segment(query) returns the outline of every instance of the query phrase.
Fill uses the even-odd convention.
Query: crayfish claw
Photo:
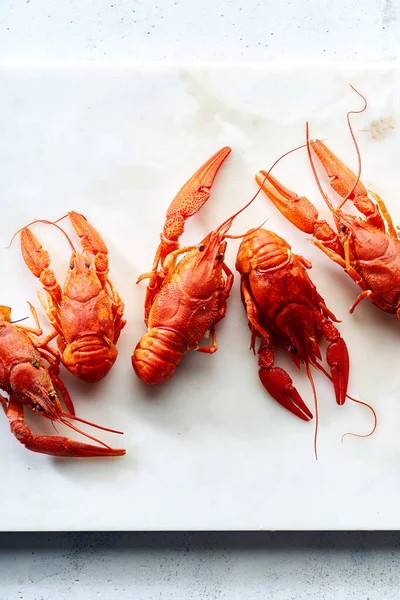
[[[353,171],[344,164],[321,140],[311,140],[310,146],[317,156],[329,179],[329,183],[332,188],[344,200],[339,207],[340,209],[347,200],[354,202],[354,206],[365,216],[367,221],[380,230],[385,231],[384,221],[380,212],[378,205],[371,201],[368,195],[368,191]]]
[[[256,176],[256,180],[258,184],[284,217],[296,227],[305,233],[311,234],[325,247],[342,256],[343,250],[341,243],[337,235],[329,224],[324,220],[320,220],[316,207],[304,196],[299,196],[295,193],[287,189],[266,171],[260,171]],[[315,242],[312,238],[310,241]],[[306,264],[302,263],[308,268]]]
[[[310,146],[317,156],[329,179],[329,182],[333,190],[344,199],[348,193],[356,182],[357,177],[355,173],[350,170],[321,140],[310,140]],[[350,197],[352,199],[357,196],[362,197],[367,197],[367,191],[364,185],[359,180]]]
[[[58,457],[80,458],[113,457],[122,456],[126,454],[125,449],[116,449],[109,447],[103,447],[76,441],[67,437],[46,435],[32,435],[30,439],[23,442],[26,448],[32,451]]]
[[[331,371],[332,380],[334,387],[337,405],[343,405],[346,399],[349,376],[349,356],[346,344],[342,338],[340,338],[330,343],[327,349],[326,359]]]
[[[21,249],[24,260],[26,264],[34,276],[38,278],[50,265],[50,259],[48,251],[44,250],[40,242],[28,227],[21,230]]]
[[[312,414],[294,386],[291,378],[286,371],[279,367],[274,367],[267,369],[260,368],[259,373],[260,380],[270,395],[280,404],[285,408],[304,421],[309,421],[314,418]]]
[[[44,249],[37,238],[27,226],[21,232],[21,252],[25,263],[33,275],[39,279],[46,290],[49,294],[55,304],[60,304],[62,297],[62,291],[60,286],[57,282],[54,272],[50,268],[50,257],[48,251]]]
[[[300,230],[308,234],[313,234],[318,218],[318,212],[314,205],[305,197],[299,197],[297,194],[286,188],[276,179],[266,171],[261,170],[255,177],[257,183],[281,213],[287,219]]]
[[[74,211],[69,211],[68,216],[80,240],[82,247],[88,252],[93,255],[99,254],[107,254],[108,250],[104,241],[98,232],[87,220],[83,215]]]
[[[197,213],[209,198],[212,185],[219,170],[225,160],[231,152],[231,148],[227,146],[217,152],[202,165],[183,186],[179,191],[171,203],[167,211],[163,234],[165,239],[170,241],[177,242],[184,229],[185,220]]]
[[[19,405],[15,399],[11,399],[7,412],[11,431],[21,444],[22,444],[29,450],[34,452],[53,456],[74,458],[95,457],[108,457],[125,455],[126,451],[123,449],[115,449],[103,444],[103,447],[76,441],[64,436],[42,435],[34,434],[30,428],[23,419],[23,407]]]

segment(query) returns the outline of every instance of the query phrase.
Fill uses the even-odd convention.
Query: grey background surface
[[[278,533],[257,532],[253,533],[180,533],[138,534],[94,533],[72,534],[0,534],[0,600],[97,599],[221,599],[349,599],[377,600],[400,598],[400,533]],[[0,6],[0,60],[12,61],[105,60],[110,61],[183,60],[259,61],[264,60],[333,61],[400,60],[400,3],[395,0],[339,0],[335,2],[298,0],[287,1],[195,0],[141,0],[66,0],[59,2],[48,0],[3,0]],[[12,498],[12,490],[1,489],[1,493]],[[9,434],[3,422],[2,435]],[[1,460],[13,460],[11,455]]]
[[[0,536],[0,600],[39,600],[68,599],[93,600],[99,598],[151,600],[161,598],[169,600],[223,600],[253,600],[352,599],[375,600],[400,598],[400,534],[387,532],[323,533],[231,533],[147,533],[17,534]]]

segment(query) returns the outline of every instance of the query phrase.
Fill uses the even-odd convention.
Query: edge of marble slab
[[[155,527],[141,528],[112,527],[102,526],[104,527],[86,529],[81,527],[43,528],[28,528],[24,527],[20,528],[14,528],[0,529],[0,535],[11,533],[31,533],[35,534],[58,533],[106,533],[110,532],[121,533],[171,533],[202,532],[221,533],[244,532],[263,532],[267,533],[280,532],[292,532],[296,533],[313,532],[376,532],[383,531],[400,532],[400,526],[394,528],[389,526],[371,527],[366,526],[358,527],[347,526],[331,527],[304,527],[300,528],[288,527],[215,527],[189,527],[159,528]]]
[[[71,67],[103,69],[116,68],[127,68],[166,69],[180,67],[189,67],[195,69],[210,68],[217,69],[244,68],[277,70],[299,68],[306,70],[316,69],[321,70],[344,70],[348,71],[369,69],[390,71],[400,69],[400,58],[389,61],[316,61],[309,62],[301,61],[228,61],[139,61],[131,60],[127,61],[65,60],[0,60],[0,68],[24,68],[28,67],[49,68],[67,68]]]

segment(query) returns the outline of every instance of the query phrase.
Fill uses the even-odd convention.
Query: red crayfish
[[[54,225],[66,236],[72,250],[72,254],[63,290],[57,281],[54,273],[50,268],[49,253],[41,245],[28,226],[21,230],[21,249],[24,260],[29,269],[40,281],[47,295],[47,306],[39,293],[39,298],[54,330],[46,339],[46,343],[57,336],[57,342],[61,355],[61,361],[68,370],[80,379],[90,382],[96,382],[103,378],[112,367],[117,357],[116,343],[126,322],[123,318],[124,305],[108,275],[108,250],[101,236],[83,215],[71,211],[67,215],[80,239],[84,252],[77,252],[65,231],[55,222],[36,220],[31,224],[40,222]],[[89,254],[95,255],[93,263]]]
[[[321,140],[309,141],[307,124],[307,145],[310,161],[318,187],[335,221],[337,234],[325,220],[319,220],[318,210],[307,198],[301,197],[282,186],[273,176],[261,170],[256,176],[256,180],[282,214],[301,231],[313,235],[311,241],[329,257],[343,268],[362,290],[349,312],[352,313],[361,300],[367,297],[383,311],[394,314],[400,319],[400,240],[383,200],[374,192],[368,192],[360,180],[361,168],[360,154],[350,121],[350,114],[363,112],[367,106],[365,98],[355,90],[364,101],[364,107],[358,111],[350,111],[347,115],[347,121],[357,153],[359,164],[359,170],[357,176],[335,156]],[[331,187],[344,199],[336,209],[322,189],[315,170],[311,150],[316,154],[329,178]],[[343,212],[342,208],[347,201],[351,201],[364,218]]]
[[[261,338],[259,353],[259,376],[262,383],[272,397],[284,407],[306,422],[314,417],[296,389],[290,376],[285,370],[274,365],[274,351],[277,344],[282,345],[289,353],[298,369],[303,362],[314,393],[316,415],[318,420],[318,413],[314,383],[310,370],[310,364],[325,372],[319,361],[321,357],[319,342],[323,336],[328,342],[326,357],[331,373],[337,404],[342,405],[345,401],[347,392],[349,373],[349,357],[346,345],[332,321],[336,321],[335,316],[329,310],[304,269],[311,269],[311,263],[303,257],[293,253],[289,244],[275,233],[260,228],[248,231],[240,245],[235,266],[241,276],[241,293],[251,331],[251,349],[255,352],[255,342],[257,337]]]
[[[199,211],[210,195],[210,190],[219,169],[232,150],[228,147],[224,147],[210,158],[188,181],[180,190],[168,209],[164,228],[154,261],[152,271],[139,277],[138,282],[146,278],[150,279],[147,289],[145,303],[145,322],[148,330],[137,345],[132,357],[132,365],[139,378],[147,384],[156,384],[164,382],[171,378],[185,353],[192,350],[211,354],[217,351],[215,326],[226,314],[226,302],[233,284],[233,274],[225,263],[226,237],[234,219],[249,203],[211,232],[196,246],[179,247],[179,238],[183,232],[186,219]],[[211,335],[211,345],[199,346],[200,341],[209,331]],[[177,257],[184,255],[178,263]]]
[[[58,366],[60,359],[58,353],[44,342],[34,339],[42,333],[36,313],[31,305],[31,309],[36,325],[36,329],[17,325],[11,322],[11,309],[0,305],[0,389],[8,394],[8,398],[0,394],[0,400],[9,422],[11,431],[19,441],[28,449],[35,452],[62,457],[90,457],[121,456],[125,454],[125,450],[112,448],[74,426],[69,420],[78,421],[110,432],[121,433],[91,423],[75,416],[74,406],[66,388],[58,376]],[[52,421],[61,423],[76,431],[90,439],[100,443],[103,447],[80,442],[58,435],[35,435],[24,420],[24,406]],[[63,411],[56,389],[60,391],[68,412]],[[51,366],[46,367],[44,360]]]

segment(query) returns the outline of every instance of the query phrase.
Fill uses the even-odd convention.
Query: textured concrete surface
[[[110,533],[41,535],[21,534],[0,536],[0,600],[6,600],[102,599],[169,600],[301,600],[307,598],[345,600],[353,598],[360,600],[397,600],[400,595],[400,533],[370,533],[292,534],[288,533],[168,534],[116,534]]]
[[[392,60],[399,56],[399,18],[400,6],[398,0],[339,0],[333,4],[327,0],[258,0],[96,0],[52,2],[48,0],[3,0],[0,4],[0,55],[1,59],[24,60],[70,59],[99,60],[258,60],[326,60]]]
[[[271,534],[105,534],[0,535],[0,600],[107,599],[133,598],[137,600],[170,599],[210,600],[214,599],[245,600],[359,599],[366,600],[396,599],[400,597],[400,533]],[[0,59],[5,60],[216,60],[398,60],[400,56],[400,9],[397,0],[340,0],[336,2],[297,0],[287,1],[191,0],[107,0],[66,0],[59,2],[44,0],[3,0],[0,5]],[[13,490],[1,490],[11,498]]]

